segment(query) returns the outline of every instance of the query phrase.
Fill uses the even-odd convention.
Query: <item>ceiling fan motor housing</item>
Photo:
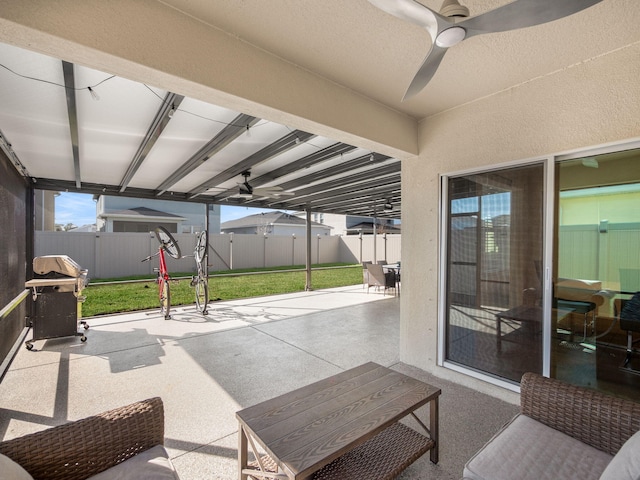
[[[440,10],[440,14],[446,17],[461,17],[465,18],[469,16],[469,9],[466,7],[459,4],[458,0],[444,0],[444,1]]]

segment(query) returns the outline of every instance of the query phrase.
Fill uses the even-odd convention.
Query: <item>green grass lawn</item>
[[[153,279],[147,282],[108,284],[93,283],[83,290],[86,300],[82,306],[82,316],[86,317],[123,312],[159,308],[157,285]],[[243,298],[304,291],[307,274],[303,271],[255,274],[238,276],[221,276],[211,275],[209,281],[209,296],[211,301]],[[314,289],[319,289],[358,284],[362,283],[362,267],[358,265],[341,268],[312,271],[312,285]],[[190,278],[170,282],[172,306],[191,304],[195,302],[193,289],[190,285]],[[230,272],[217,272],[227,274]]]

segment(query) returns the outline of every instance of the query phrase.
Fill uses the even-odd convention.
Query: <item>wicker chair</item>
[[[640,292],[636,292],[631,299],[616,299],[615,304],[617,314],[618,313],[620,321],[620,327],[627,332],[627,338],[626,355],[623,368],[628,368],[634,372],[640,373],[640,370],[632,368],[631,361],[633,357],[634,347],[634,343],[637,343],[640,339],[634,339],[634,333],[640,332]]]
[[[552,478],[560,480],[564,478],[599,479],[604,470],[621,464],[630,450],[632,458],[636,457],[636,445],[617,456],[627,441],[634,442],[640,429],[640,403],[623,399],[587,388],[572,385],[532,373],[525,373],[521,382],[521,412],[485,445],[465,466],[463,478],[472,480],[504,478],[507,471],[509,478]],[[613,474],[602,478],[622,478]],[[579,472],[574,470],[578,466],[585,469]],[[563,466],[572,466],[562,470]]]
[[[362,262],[363,270],[363,289],[367,284],[368,286],[369,277],[368,270],[367,266],[373,263],[370,261],[364,261]]]
[[[391,272],[384,273],[382,265],[376,264],[368,264],[367,267],[368,272],[367,291],[368,292],[370,287],[374,286],[376,289],[383,288],[383,293],[386,294],[386,290],[390,288],[396,289],[395,273]]]
[[[37,480],[84,480],[119,464],[139,454],[164,443],[164,413],[162,399],[155,397],[93,416],[6,441],[0,443],[0,452],[20,465]]]

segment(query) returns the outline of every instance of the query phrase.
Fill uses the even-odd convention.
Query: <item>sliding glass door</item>
[[[446,366],[494,378],[499,382],[517,384],[526,371],[538,372],[567,382],[638,399],[640,390],[640,153],[637,141],[625,148],[613,148],[590,155],[572,154],[525,165],[443,177],[443,237],[441,314],[442,324],[440,362]]]
[[[467,175],[453,176],[446,179],[446,214],[445,227],[447,240],[445,274],[446,281],[445,306],[445,360],[480,372],[518,383],[523,373],[529,371],[542,373],[543,331],[543,305],[542,276],[544,233],[544,163],[539,163]]]
[[[630,149],[610,153],[559,160],[556,165],[557,217],[557,243],[554,249],[554,305],[558,321],[551,333],[551,375],[568,382],[638,399],[640,395],[640,309],[625,308],[634,296],[640,297],[640,149]]]

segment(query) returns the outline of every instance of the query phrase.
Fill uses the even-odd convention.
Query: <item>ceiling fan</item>
[[[448,49],[469,38],[483,34],[508,31],[547,23],[576,13],[598,3],[603,0],[517,0],[472,18],[468,18],[469,12],[467,8],[459,4],[458,0],[444,0],[440,13],[436,12],[414,0],[368,0],[371,4],[384,11],[403,20],[413,23],[427,30],[432,40],[431,48],[404,95],[403,101],[419,93],[431,80]],[[466,18],[459,22],[457,18]]]
[[[285,196],[294,196],[293,192],[284,191],[281,187],[275,186],[276,187],[254,188],[249,184],[248,179],[251,174],[248,170],[241,173],[244,178],[244,182],[239,184],[238,193],[232,197],[237,198],[251,199],[255,197],[264,197],[279,198]]]

